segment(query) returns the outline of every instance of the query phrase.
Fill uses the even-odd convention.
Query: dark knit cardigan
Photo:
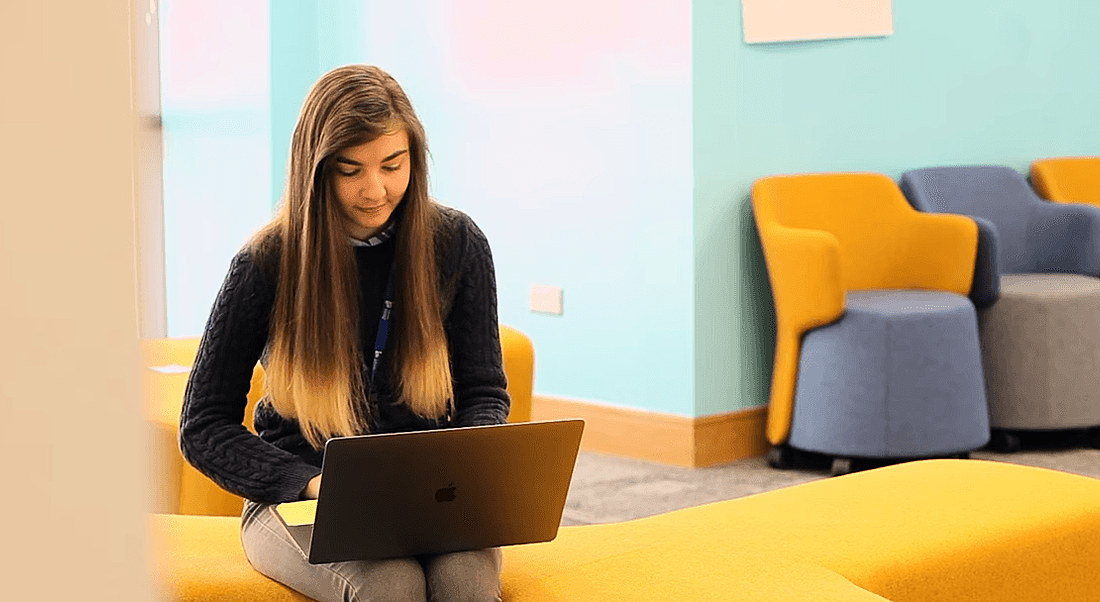
[[[242,425],[253,368],[265,351],[277,284],[277,266],[259,266],[246,248],[235,256],[209,316],[187,387],[180,423],[180,448],[186,460],[224,489],[253,501],[270,503],[298,500],[308,481],[320,473],[324,453],[313,449],[303,437],[296,421],[279,415],[264,398],[257,405],[254,418],[255,436]],[[505,423],[510,405],[502,363],[497,316],[497,300],[493,262],[486,237],[468,216],[457,210],[442,207],[442,224],[436,234],[436,257],[454,385],[454,415],[438,420],[420,418],[395,399],[389,353],[383,353],[377,376],[367,380],[386,279],[396,246],[393,240],[374,247],[356,247],[355,252],[360,275],[361,348],[364,352],[364,381],[370,383],[371,432],[394,432]]]

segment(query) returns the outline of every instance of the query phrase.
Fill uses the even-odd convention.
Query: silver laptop
[[[293,524],[285,519],[289,532],[312,563],[414,556],[554,540],[560,524],[584,426],[583,420],[556,420],[336,438],[326,444],[320,493],[310,524]]]

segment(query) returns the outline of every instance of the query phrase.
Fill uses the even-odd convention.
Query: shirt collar
[[[350,236],[349,240],[353,246],[360,247],[372,247],[380,245],[391,239],[396,229],[397,225],[397,221],[392,221],[381,230],[381,231],[365,240],[361,240]]]

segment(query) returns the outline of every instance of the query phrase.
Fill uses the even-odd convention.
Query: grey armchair
[[[980,276],[990,282],[989,297],[978,317],[994,449],[1007,452],[1019,449],[1019,431],[1087,429],[1090,445],[1100,447],[1100,270],[1100,207],[1049,203],[1038,197],[1021,174],[1010,168],[997,166],[934,167],[906,172],[900,180],[902,191],[916,209],[927,212],[964,214],[979,224],[979,235],[989,251],[976,267],[976,282]]]

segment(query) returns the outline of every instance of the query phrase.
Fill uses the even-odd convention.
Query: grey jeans
[[[319,602],[408,602],[412,601],[451,602],[483,602],[500,600],[501,551],[497,548],[412,558],[311,564],[275,514],[272,505],[246,501],[242,517],[241,538],[246,557],[257,571]]]

